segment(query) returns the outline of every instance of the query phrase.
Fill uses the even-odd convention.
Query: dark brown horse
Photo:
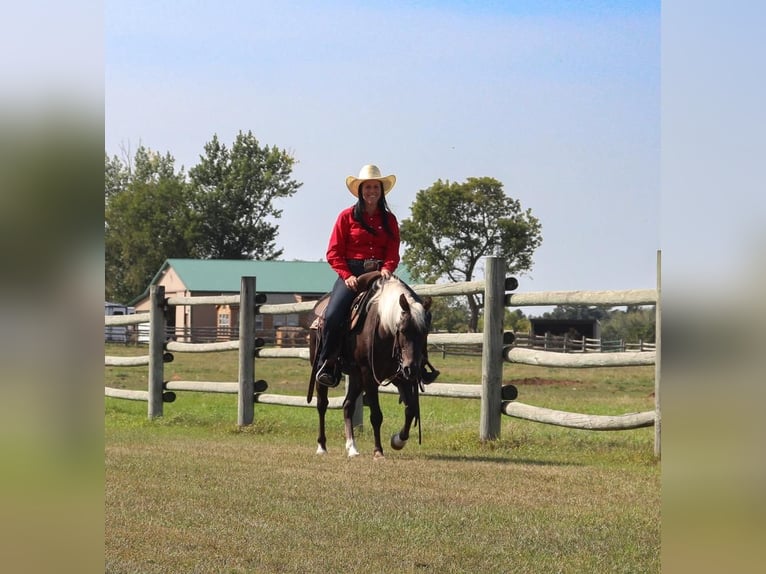
[[[392,384],[396,386],[405,409],[405,419],[401,430],[391,437],[391,448],[401,450],[406,444],[413,421],[419,425],[419,392],[423,383],[422,377],[430,318],[431,299],[427,297],[422,300],[400,279],[392,277],[388,279],[376,279],[370,287],[373,291],[366,305],[366,314],[345,338],[343,351],[340,358],[344,371],[349,374],[349,383],[343,404],[343,411],[347,454],[350,458],[359,454],[355,441],[352,420],[357,399],[363,393],[370,410],[370,420],[374,436],[374,458],[383,458],[381,431],[383,416],[379,401],[378,390],[379,385]],[[313,384],[317,368],[316,357],[321,334],[312,328],[310,348],[312,371],[307,400],[311,401],[316,387],[317,407],[319,417],[318,454],[326,454],[325,415],[329,404],[327,387]]]

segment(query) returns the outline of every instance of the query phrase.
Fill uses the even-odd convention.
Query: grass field
[[[386,460],[373,462],[368,420],[357,440],[362,456],[350,460],[343,454],[342,411],[328,412],[328,456],[315,455],[317,417],[314,409],[255,404],[255,424],[241,429],[236,426],[236,395],[180,393],[161,419],[147,421],[147,403],[105,398],[105,559],[107,572],[521,572],[660,572],[660,464],[653,458],[653,428],[608,433],[567,429],[503,417],[500,440],[479,442],[479,400],[427,397],[421,399],[423,443],[417,443],[417,428],[404,451],[386,450]],[[619,414],[653,409],[653,368],[552,369],[506,364],[503,379],[518,385],[520,402],[564,410],[598,414]],[[236,381],[237,352],[211,354],[179,354],[166,367],[166,379]],[[308,375],[308,362],[292,359],[258,359],[255,375],[268,381],[270,393],[305,395]],[[439,382],[480,383],[480,358],[434,356],[433,361],[442,372]],[[105,368],[106,386],[146,389],[146,367]],[[404,414],[394,395],[382,395],[385,437],[397,430]],[[110,345],[106,354],[143,354],[147,350]]]

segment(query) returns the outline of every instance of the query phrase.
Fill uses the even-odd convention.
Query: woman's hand
[[[358,287],[358,282],[357,277],[353,275],[345,279],[345,283],[348,288],[352,291],[356,292]]]
[[[383,279],[389,279],[392,275],[391,271],[387,269],[383,268],[385,269],[381,269],[381,275]]]

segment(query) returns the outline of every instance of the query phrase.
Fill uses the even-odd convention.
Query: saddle
[[[362,324],[367,310],[367,303],[372,296],[377,290],[379,283],[376,281],[381,275],[380,271],[372,271],[361,275],[357,277],[358,285],[358,292],[352,303],[348,320],[348,331],[353,332],[357,325]],[[312,329],[321,330],[324,323],[325,313],[330,300],[330,292],[318,300],[313,310],[315,317],[310,327]]]

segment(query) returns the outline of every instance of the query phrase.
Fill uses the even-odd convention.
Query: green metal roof
[[[324,294],[331,290],[337,276],[326,261],[311,262],[307,261],[272,261],[170,258],[166,260],[151,281],[150,285],[156,284],[169,267],[173,268],[190,292],[239,292],[243,276],[256,276],[256,291],[266,293],[285,293]],[[396,274],[407,283],[411,280],[409,274],[401,265]],[[147,297],[149,290],[147,286],[146,291],[136,298],[132,303]]]
[[[172,267],[190,291],[239,292],[243,276],[256,276],[256,288],[258,292],[277,293],[324,293],[330,291],[337,275],[326,262],[229,260],[167,259],[167,266]]]

